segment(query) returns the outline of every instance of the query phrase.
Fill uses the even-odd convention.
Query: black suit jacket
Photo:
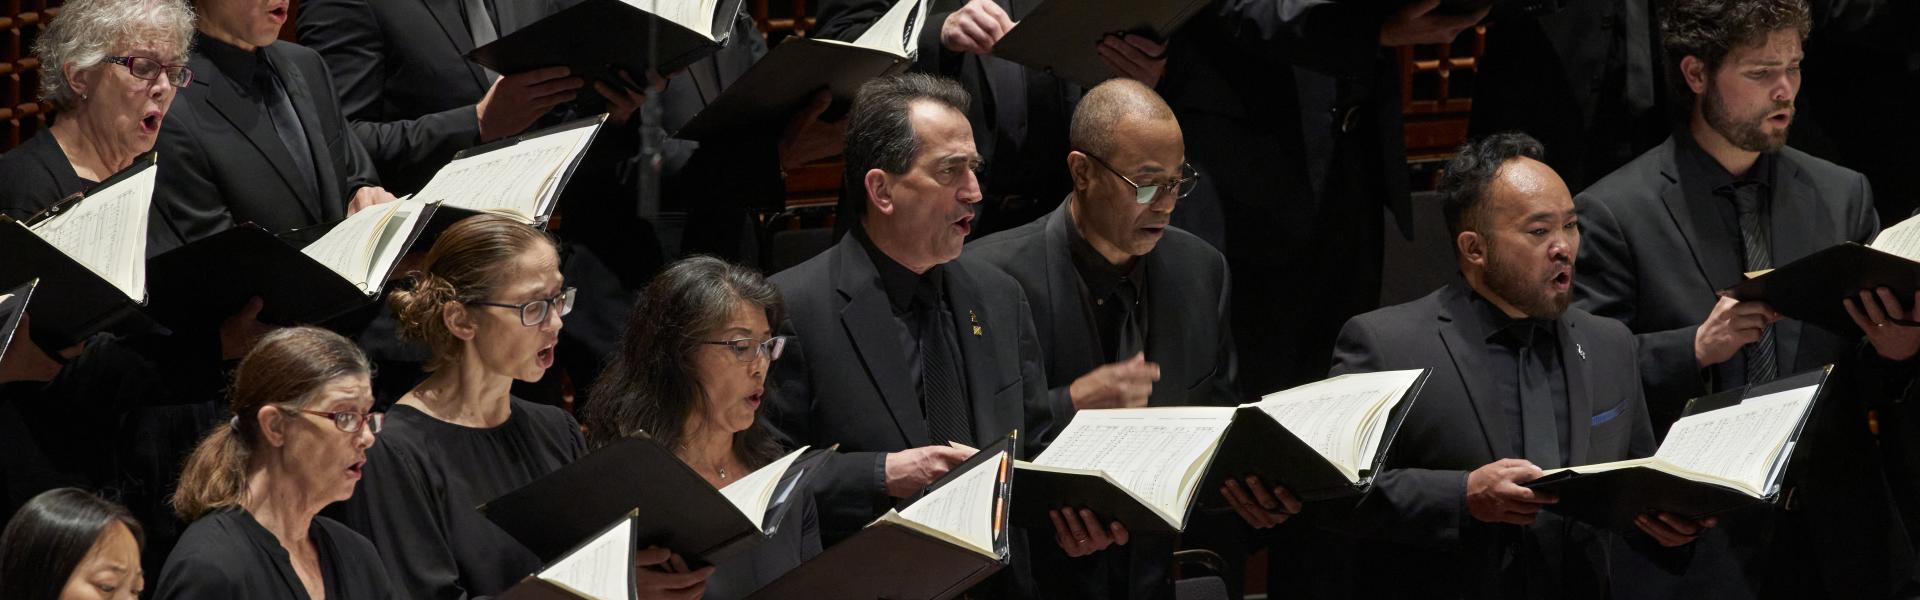
[[[1178,228],[1169,228],[1154,250],[1139,260],[1147,260],[1150,329],[1146,348],[1147,360],[1158,364],[1162,372],[1149,400],[1149,406],[1234,406],[1240,402],[1233,385],[1236,363],[1229,323],[1229,274],[1223,255],[1198,238]],[[1055,411],[1071,415],[1070,383],[1105,363],[1084,309],[1083,289],[1070,254],[1068,201],[1040,220],[972,242],[967,247],[968,256],[997,266],[1018,281],[1029,305],[1046,359],[1046,374]]]
[[[474,47],[459,0],[308,0],[300,5],[297,31],[300,42],[321,53],[332,73],[342,109],[388,185],[398,195],[418,190],[459,151],[480,143],[476,106],[492,85],[483,69],[463,56]],[[504,35],[564,8],[561,0],[495,0],[499,34]]]
[[[286,42],[276,42],[259,50],[281,75],[286,91],[306,133],[314,162],[318,196],[299,183],[299,173],[266,112],[240,92],[245,82],[234,81],[197,48],[188,61],[195,79],[177,95],[155,145],[163,160],[154,199],[178,244],[188,243],[249,221],[276,233],[341,219],[354,192],[362,187],[378,185],[378,177],[364,149],[348,129],[325,64],[314,50]],[[149,248],[151,254],[168,248]]]
[[[1883,597],[1913,573],[1914,552],[1899,517],[1892,512],[1886,480],[1865,411],[1911,381],[1905,367],[1885,364],[1860,339],[1788,318],[1773,325],[1779,370],[1783,375],[1841,362],[1835,381],[1843,390],[1826,396],[1809,421],[1787,479],[1799,513],[1766,513],[1751,531],[1733,532],[1734,562],[1697,567],[1680,586],[1705,585],[1731,594],[1810,593],[1814,590],[1781,591],[1780,573],[1817,570],[1824,592],[1835,598]],[[1658,431],[1675,419],[1688,398],[1745,384],[1743,354],[1705,370],[1698,369],[1693,349],[1694,333],[1717,300],[1716,293],[1742,280],[1741,239],[1721,223],[1710,198],[1688,198],[1676,163],[1679,140],[1672,138],[1590,187],[1576,198],[1584,233],[1576,285],[1576,306],[1625,322],[1640,340],[1639,365]],[[1781,265],[1842,241],[1868,242],[1880,229],[1867,180],[1861,174],[1787,147],[1776,156],[1771,238],[1774,264]],[[1774,526],[1812,535],[1804,544],[1772,544]],[[1769,564],[1768,553],[1773,553],[1794,564]],[[1732,569],[1746,570],[1743,582]]]
[[[1433,370],[1390,447],[1387,462],[1347,527],[1369,538],[1359,553],[1367,563],[1392,570],[1390,575],[1373,574],[1359,584],[1363,596],[1407,598],[1499,598],[1502,586],[1526,575],[1508,564],[1518,553],[1530,551],[1521,544],[1522,526],[1479,522],[1466,511],[1465,486],[1468,472],[1502,458],[1517,457],[1494,384],[1485,377],[1487,330],[1464,285],[1455,283],[1415,301],[1370,312],[1350,319],[1340,333],[1331,374],[1422,368]],[[1656,449],[1638,381],[1633,335],[1617,322],[1571,308],[1556,323],[1568,395],[1570,464],[1592,464],[1649,455]],[[1564,555],[1533,557],[1556,562],[1564,556],[1565,588],[1573,597],[1604,597],[1609,534],[1544,513],[1524,534],[1553,536],[1557,528],[1566,527]]]
[[[683,254],[703,253],[757,265],[757,239],[747,233],[752,231],[751,210],[777,211],[783,208],[785,189],[778,153],[779,127],[743,132],[729,138],[699,142],[674,138],[664,141],[661,179],[662,199],[668,209],[688,212],[682,247]],[[750,15],[742,12],[735,21],[730,42],[718,52],[691,65],[660,93],[661,127],[667,132],[678,132],[768,52],[766,41]]]
[[[893,505],[884,488],[884,454],[947,442],[929,439],[927,423],[899,341],[902,337],[876,268],[857,238],[849,234],[829,250],[770,278],[781,291],[789,316],[780,330],[790,336],[781,359],[770,369],[765,411],[769,423],[792,443],[821,447],[838,443],[841,451],[816,480],[823,539],[830,545],[857,531]],[[1036,454],[1055,421],[1048,397],[1042,355],[1026,300],[1016,282],[996,268],[965,256],[944,266],[956,340],[960,347],[977,440],[961,440],[978,447],[1020,429],[1023,459]],[[981,334],[972,333],[976,320]]]
[[[1582,220],[1583,236],[1575,286],[1576,303],[1583,309],[1624,322],[1640,339],[1640,366],[1658,425],[1672,422],[1687,399],[1745,384],[1745,361],[1741,355],[1703,371],[1695,366],[1694,333],[1717,301],[1717,292],[1742,281],[1741,239],[1723,225],[1714,205],[1720,198],[1687,198],[1677,162],[1680,140],[1670,139],[1576,196],[1576,207]],[[1843,241],[1868,243],[1880,230],[1867,180],[1858,173],[1787,147],[1777,155],[1771,219],[1773,261],[1777,267]],[[1831,363],[1853,353],[1859,336],[1846,336],[1790,319],[1773,326],[1780,374],[1795,373]]]

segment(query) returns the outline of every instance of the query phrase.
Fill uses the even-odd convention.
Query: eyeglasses
[[[374,412],[349,412],[345,411],[331,412],[316,411],[303,409],[283,409],[327,418],[331,420],[336,428],[345,433],[358,433],[362,428],[364,423],[371,433],[377,434],[383,429],[384,419],[384,413]]]
[[[723,341],[703,341],[702,344],[726,346],[738,361],[744,363],[751,363],[760,355],[766,356],[770,362],[779,358],[783,350],[786,336],[774,336],[762,341],[757,342],[751,338],[739,338]]]
[[[1143,185],[1134,181],[1097,156],[1083,151],[1084,155],[1096,162],[1134,188],[1136,204],[1150,204],[1164,190],[1171,190],[1176,199],[1185,199],[1196,187],[1200,177],[1196,170],[1188,163],[1182,163],[1180,170],[1180,177],[1170,182]]]
[[[562,317],[570,313],[574,305],[577,289],[569,286],[553,298],[541,299],[519,304],[512,304],[478,301],[466,301],[465,304],[517,309],[520,313],[521,321],[524,326],[535,327],[546,322],[550,308],[555,308]]]
[[[193,71],[185,65],[168,65],[152,58],[133,56],[105,56],[105,61],[125,66],[132,75],[140,79],[152,81],[165,74],[170,84],[177,88],[184,88],[192,81]]]

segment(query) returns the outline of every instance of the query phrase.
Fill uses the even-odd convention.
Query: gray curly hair
[[[194,14],[185,0],[68,0],[33,45],[33,55],[40,60],[39,98],[54,103],[57,109],[70,109],[77,105],[78,97],[66,75],[65,67],[71,65],[76,73],[99,65],[112,53],[143,42],[156,42],[171,45],[177,56],[157,57],[170,64],[185,64],[191,46],[194,32]]]

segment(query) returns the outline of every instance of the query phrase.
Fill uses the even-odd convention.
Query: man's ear
[[[869,211],[884,215],[891,215],[895,207],[891,195],[891,178],[887,172],[882,169],[874,168],[867,172],[864,180],[869,206]]]
[[[449,301],[443,305],[442,313],[443,323],[453,336],[465,342],[470,342],[475,338],[477,328],[472,315],[468,311],[464,303]]]
[[[1681,60],[1680,67],[1681,74],[1687,85],[1694,95],[1703,95],[1709,84],[1709,80],[1712,75],[1705,61],[1689,54]]]
[[[1471,264],[1482,267],[1486,266],[1487,248],[1486,239],[1480,233],[1473,231],[1463,231],[1456,236],[1455,241],[1457,254]]]
[[[1090,169],[1092,165],[1087,155],[1079,151],[1070,151],[1067,157],[1068,168],[1074,190],[1079,191],[1086,190],[1090,188],[1093,175]]]

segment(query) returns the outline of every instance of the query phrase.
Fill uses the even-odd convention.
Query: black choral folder
[[[1202,504],[1225,507],[1225,500],[1218,491],[1228,477],[1243,480],[1247,476],[1257,476],[1266,486],[1283,485],[1301,502],[1312,502],[1360,496],[1370,489],[1373,479],[1382,469],[1393,441],[1431,374],[1431,370],[1423,369],[1415,381],[1389,413],[1385,430],[1369,468],[1361,472],[1359,481],[1352,480],[1298,436],[1251,405],[1240,407],[1222,442],[1218,453],[1200,490]]]
[[[33,279],[10,290],[0,293],[0,359],[5,358],[25,314],[26,305],[30,300],[39,279]]]
[[[636,84],[645,86],[644,71],[651,64],[661,76],[669,75],[721,49],[743,2],[739,0],[585,0],[472,50],[466,58],[502,74],[512,74],[553,66],[567,66],[574,76],[606,82],[615,87],[626,85],[612,69],[628,70]],[[655,16],[646,9],[691,3],[701,3],[702,19],[711,18],[709,23],[681,23]]]
[[[1779,498],[1779,480],[1785,473],[1808,417],[1827,392],[1826,382],[1832,367],[1825,367],[1758,385],[1729,390],[1690,400],[1681,419],[1737,406],[1755,398],[1815,386],[1812,400],[1792,421],[1790,431],[1765,486],[1754,491],[1683,477],[1652,465],[1582,473],[1576,467],[1551,471],[1541,478],[1521,484],[1531,489],[1559,494],[1559,501],[1544,508],[1578,521],[1617,531],[1633,531],[1636,516],[1655,511],[1672,513],[1695,520],[1750,506],[1775,503]],[[1663,445],[1674,442],[1671,434]]]
[[[638,545],[666,547],[693,564],[711,564],[748,549],[765,538],[761,530],[717,489],[670,452],[649,438],[631,436],[593,452],[571,464],[477,507],[488,519],[515,538],[545,562],[552,562],[626,513],[637,510],[633,533]],[[775,496],[796,490],[805,494],[803,476],[827,458],[828,451],[814,451],[796,460],[781,477]],[[762,524],[769,529],[780,526],[790,502],[770,503]]]
[[[75,206],[103,191],[157,167],[157,153],[147,153],[135,159],[133,164],[80,194],[64,199],[24,223],[0,214],[0,257],[0,286],[11,287],[37,279],[39,283],[30,309],[33,315],[30,335],[49,353],[73,346],[100,331],[129,334],[159,331],[159,326],[142,308],[148,301],[147,295],[136,298],[28,229],[66,214]],[[144,248],[145,230],[138,232]],[[129,260],[144,260],[145,256],[129,256]]]
[[[1181,25],[1210,3],[1206,0],[1048,0],[1034,9],[1002,37],[993,47],[992,54],[1048,73],[1060,78],[1089,87],[1118,75],[1099,58],[1095,47],[1106,35],[1120,33],[1143,36],[1163,42]]]
[[[1916,290],[1920,290],[1920,263],[1897,255],[1852,242],[1845,242],[1822,250],[1741,282],[1728,289],[1727,293],[1737,300],[1765,302],[1783,315],[1839,332],[1851,332],[1859,330],[1844,309],[1843,300],[1851,298],[1858,302],[1857,291],[1888,287],[1903,304],[1911,301]]]
[[[943,600],[956,597],[1005,566],[1010,558],[1006,526],[1013,476],[1012,462],[1017,456],[1018,440],[1016,432],[982,449],[933,484],[915,503],[927,501],[931,495],[979,469],[998,470],[994,475],[995,499],[991,515],[976,515],[994,519],[992,553],[965,547],[891,512],[747,596],[748,600],[775,600],[796,598],[918,600]]]

